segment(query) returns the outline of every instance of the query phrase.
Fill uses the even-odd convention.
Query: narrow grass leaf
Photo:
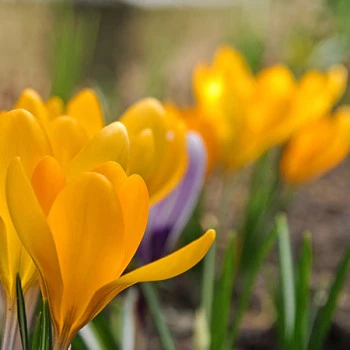
[[[233,233],[229,239],[225,254],[221,276],[216,286],[216,292],[214,296],[214,303],[212,315],[211,330],[211,350],[220,349],[223,344],[227,332],[230,312],[230,308],[236,269],[236,237]]]
[[[201,302],[201,309],[204,310],[206,320],[207,324],[207,329],[210,329],[210,326],[212,314],[213,299],[215,279],[215,270],[216,248],[216,243],[215,241],[207,254],[204,259],[203,275],[202,279]]]
[[[160,337],[161,342],[164,350],[176,350],[175,344],[170,332],[163,314],[158,296],[155,289],[151,283],[141,283],[140,285],[143,293],[148,305],[151,314]]]
[[[281,295],[283,308],[284,322],[284,347],[289,350],[293,340],[294,332],[296,308],[295,291],[295,285],[292,254],[291,247],[290,236],[287,221],[285,215],[281,214],[276,217],[276,222],[278,234],[278,239],[280,271],[280,275]]]
[[[350,264],[350,247],[348,247],[345,252],[341,261],[338,266],[336,274],[333,282],[330,289],[326,303],[318,310],[314,324],[311,333],[310,340],[308,346],[308,350],[316,350],[321,349],[324,341],[330,328],[333,317],[336,310],[338,300],[341,292],[343,288],[347,277],[349,272]]]
[[[41,349],[42,347],[41,343],[42,339],[41,338],[42,320],[42,310],[40,310],[38,314],[36,325],[33,336],[32,341],[31,349],[34,350]]]
[[[225,342],[223,349],[231,350],[234,349],[235,343],[236,343],[239,330],[245,311],[248,305],[257,276],[261,266],[271,249],[276,240],[277,236],[277,230],[275,225],[270,231],[265,239],[260,246],[256,253],[251,266],[249,270],[246,274],[243,283],[243,292],[239,299],[235,314],[231,332]]]
[[[41,350],[50,350],[52,347],[51,323],[50,318],[50,314],[47,302],[46,300],[43,301],[42,310],[42,325],[41,330],[42,328],[41,339]]]
[[[114,349],[118,348],[114,337],[113,332],[109,326],[110,325],[109,314],[103,311],[94,318],[94,319],[89,325],[91,332],[96,339],[95,340],[99,343],[100,349],[105,350]]]
[[[299,261],[295,286],[296,304],[295,329],[293,347],[295,349],[302,350],[306,349],[308,337],[309,329],[310,288],[312,273],[312,252],[311,235],[308,233],[304,235],[301,253]]]
[[[22,346],[23,350],[25,350],[29,349],[29,342],[28,331],[26,315],[25,302],[22,288],[20,276],[17,273],[16,280],[16,284],[17,306],[17,311],[18,321],[21,339]]]

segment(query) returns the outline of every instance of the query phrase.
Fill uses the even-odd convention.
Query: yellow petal
[[[63,115],[64,111],[64,104],[63,100],[59,97],[58,96],[54,96],[47,100],[47,101],[45,104],[45,106],[47,110],[49,120],[53,120]]]
[[[45,284],[44,293],[47,298],[54,291],[59,295],[62,291],[62,283],[55,245],[52,238],[51,233],[39,203],[36,198],[34,191],[22,165],[18,157],[10,165],[8,170],[6,186],[8,208],[10,212],[13,223],[24,246],[30,255],[43,276],[50,275],[54,282],[50,285]]]
[[[46,155],[52,154],[50,143],[46,134],[32,114],[22,109],[17,110],[13,110],[4,114],[0,119],[0,188],[0,198],[3,193],[3,189],[7,168],[10,162],[17,156],[21,158],[24,167],[28,176],[31,176],[35,166],[40,159]],[[4,207],[0,202],[0,208]]]
[[[339,64],[331,67],[330,68],[327,73],[328,81],[328,89],[331,96],[332,103],[333,103],[337,102],[344,93],[346,89],[347,85],[348,72],[345,66]]]
[[[83,127],[79,125],[76,119],[71,117],[66,116],[62,116],[57,118],[49,124],[48,130],[55,158],[56,158],[64,168],[86,145],[89,141],[88,135]]]
[[[175,188],[182,178],[187,168],[188,160],[186,145],[186,130],[183,124],[177,123],[174,120],[170,121],[171,125],[166,136],[166,141],[164,150],[167,152],[161,158],[156,155],[158,161],[157,166],[152,175],[145,179],[149,190],[151,203],[155,203],[163,198]]]
[[[328,117],[323,118],[301,129],[289,142],[284,152],[281,162],[281,171],[286,181],[295,185],[307,182],[317,177],[336,166],[348,155],[350,143],[349,141],[350,131],[350,108],[342,108],[337,110],[332,118]]]
[[[114,161],[120,164],[125,170],[127,166],[129,157],[129,141],[128,134],[123,124],[119,122],[113,122],[105,127],[87,144],[67,166],[66,171],[66,175],[70,178],[75,176],[82,172],[92,170],[109,161]]]
[[[205,256],[215,239],[215,230],[208,230],[204,235],[184,247],[165,257],[137,269],[122,276],[119,280],[119,284],[125,284],[143,282],[158,281],[175,277],[185,272],[194,266]]]
[[[42,159],[38,164],[35,169],[33,173],[31,181],[32,185],[42,209],[45,215],[47,216],[50,210],[52,205],[58,194],[66,184],[65,178],[60,166],[54,158],[47,156]]]
[[[86,319],[90,320],[95,316],[120,292],[134,284],[140,282],[147,282],[163,280],[175,277],[187,271],[195,265],[205,256],[215,239],[215,230],[208,230],[203,236],[175,252],[165,257],[137,269],[124,275],[115,281],[103,287],[96,293],[89,306],[89,317]]]
[[[47,111],[43,102],[40,97],[34,90],[30,89],[25,89],[22,93],[20,97],[15,106],[16,109],[20,109],[20,108],[24,109],[28,111],[33,115],[44,125],[48,124],[47,123],[48,116],[47,115]]]
[[[102,128],[104,124],[102,109],[98,98],[96,94],[93,90],[89,89],[85,89],[80,92],[76,95],[68,102],[67,107],[67,114],[77,119],[78,123],[83,126],[87,133],[90,138],[95,136]]]
[[[51,297],[51,313],[58,326],[57,332],[61,334],[66,326],[69,330],[79,328],[84,321],[84,313],[89,302],[96,291],[104,285],[117,278],[122,272],[122,264],[124,257],[124,252],[130,248],[125,245],[125,237],[122,210],[117,195],[113,186],[103,175],[95,173],[84,173],[67,185],[58,195],[52,207],[48,217],[48,221],[55,243],[64,284],[62,299],[53,291]],[[43,276],[48,285],[54,286],[54,281],[52,276],[48,274]]]
[[[0,119],[0,214],[6,226],[6,246],[2,247],[3,251],[7,250],[8,254],[0,254],[0,272],[3,276],[2,283],[6,293],[11,295],[11,297],[15,297],[15,281],[17,272],[21,277],[24,290],[29,287],[36,275],[35,267],[29,256],[25,251],[18,237],[10,217],[6,203],[5,196],[5,182],[7,169],[13,158],[19,156],[21,157],[26,174],[30,177],[36,165],[40,159],[46,155],[51,154],[51,148],[47,136],[39,124],[38,120],[31,114],[22,109],[9,111],[3,114]],[[22,199],[23,205],[27,204],[24,196]]]
[[[184,173],[187,165],[187,158],[185,134],[186,130],[184,126],[179,120],[172,116],[165,113],[163,106],[156,100],[150,98],[142,100],[130,107],[120,119],[127,129],[130,137],[130,160],[128,170],[129,174],[140,174],[146,182],[150,197],[152,203],[161,199],[174,188]],[[148,153],[142,157],[142,152]],[[139,160],[141,156],[143,161]]]
[[[95,171],[104,175],[112,184],[115,189],[122,207],[123,217],[125,232],[125,246],[129,248],[125,252],[122,264],[125,269],[134,255],[141,241],[145,231],[147,223],[149,207],[149,204],[147,188],[145,183],[141,177],[135,174],[127,177],[123,169],[118,163],[112,162],[107,162],[100,167],[94,170]]]

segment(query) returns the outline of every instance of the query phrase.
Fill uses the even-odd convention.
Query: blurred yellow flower
[[[37,165],[30,181],[19,158],[15,159],[9,166],[6,188],[9,211],[21,241],[34,261],[40,273],[43,296],[48,300],[52,318],[55,336],[54,349],[59,350],[68,348],[77,332],[92,319],[121,291],[138,282],[161,280],[173,277],[184,272],[201,260],[211,246],[215,237],[215,232],[210,230],[199,239],[170,255],[123,275],[122,274],[137,250],[144,233],[147,221],[149,203],[146,185],[139,175],[127,176],[121,166],[114,162],[106,162],[92,171],[83,173],[67,183],[58,163],[53,157],[45,157]]]
[[[314,179],[338,165],[348,154],[350,147],[350,107],[346,106],[338,109],[333,116],[321,118],[306,126],[293,136],[286,146],[281,161],[281,172],[285,180],[292,185],[299,185]]]
[[[89,146],[103,132],[104,142],[108,143],[103,161],[113,160],[122,164],[129,174],[136,173],[140,174],[146,182],[152,203],[161,199],[173,189],[183,176],[187,165],[187,157],[185,137],[185,129],[180,121],[166,114],[162,105],[156,100],[151,98],[143,99],[132,106],[121,116],[120,120],[126,127],[130,144],[130,153],[120,149],[117,143],[113,145],[112,136],[103,131],[110,126],[104,126],[104,119],[102,109],[98,97],[92,89],[86,89],[81,91],[71,99],[65,108],[62,100],[57,97],[52,97],[44,104],[39,96],[33,90],[27,89],[22,94],[16,106],[28,110],[40,120],[46,129],[52,145],[54,155],[65,168],[72,162],[77,164],[75,157],[81,162],[81,153],[85,153],[84,160],[92,152],[101,157],[102,156]],[[129,156],[122,161],[115,158],[116,154],[123,154]],[[83,170],[78,165],[79,171]],[[99,145],[100,141],[94,143]]]
[[[207,155],[207,167],[206,174],[208,175],[214,167],[217,161],[218,155],[218,138],[215,124],[212,119],[208,118],[204,113],[204,112],[197,107],[180,109],[179,107],[175,105],[170,103],[166,103],[165,106],[166,112],[171,114],[175,117],[183,121],[188,129],[189,130],[197,132],[200,134],[203,140],[206,147]]]
[[[333,66],[325,73],[313,70],[306,72],[298,82],[287,67],[280,65],[271,66],[262,70],[254,77],[243,57],[236,51],[228,47],[222,47],[217,50],[211,67],[200,63],[196,68],[194,74],[194,92],[198,106],[203,110],[203,114],[208,115],[216,125],[220,154],[219,161],[228,168],[235,169],[253,161],[272,146],[286,142],[288,138],[304,126],[328,113],[344,92],[347,80],[347,71],[342,65]]]

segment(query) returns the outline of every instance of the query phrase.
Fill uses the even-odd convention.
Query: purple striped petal
[[[191,216],[197,203],[205,178],[207,158],[206,149],[202,139],[196,132],[189,132],[187,135],[187,149],[189,157],[189,162],[187,170],[183,178],[176,188],[163,200],[151,207],[147,229],[145,235],[139,248],[139,257],[146,262],[152,261],[163,256],[172,249]]]

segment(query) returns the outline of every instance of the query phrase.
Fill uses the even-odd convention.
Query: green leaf
[[[309,350],[316,350],[321,349],[324,341],[330,328],[333,317],[337,307],[337,303],[341,292],[344,286],[347,277],[349,272],[350,264],[350,247],[348,247],[345,252],[341,261],[338,266],[337,271],[330,289],[326,303],[318,311],[312,328],[309,342],[308,347]]]
[[[207,329],[210,329],[210,326],[212,314],[213,299],[215,278],[215,269],[216,247],[216,240],[214,242],[204,259],[203,276],[202,282],[201,299],[201,307],[204,311],[207,324]]]
[[[80,16],[76,15],[71,4],[67,3],[62,6],[58,6],[54,7],[55,21],[54,40],[55,46],[53,49],[53,56],[54,62],[52,76],[52,90],[50,94],[60,96],[66,102],[71,95],[75,86],[81,77],[83,71],[87,66],[95,49],[100,19],[99,13],[89,13],[89,17],[84,13]]]
[[[271,229],[270,221],[273,221],[276,209],[279,181],[279,176],[270,176],[280,172],[271,172],[271,168],[276,167],[276,153],[274,149],[267,152],[256,162],[252,176],[251,181],[249,197],[245,211],[244,226],[238,242],[242,251],[240,259],[240,273],[244,273],[250,269],[251,262],[251,256],[254,255],[266,238],[266,234]]]
[[[116,349],[118,346],[115,341],[114,332],[110,327],[109,313],[104,310],[96,316],[90,324],[91,329],[97,340],[102,350]]]
[[[48,304],[46,300],[43,300],[42,309],[42,313],[41,334],[41,350],[50,350],[52,347],[52,342],[51,325],[50,314]]]
[[[41,349],[41,338],[42,320],[42,310],[40,310],[40,311],[38,314],[36,325],[32,340],[32,344],[31,349],[34,350]]]
[[[309,330],[309,311],[310,289],[312,273],[312,251],[311,236],[309,233],[304,235],[302,248],[298,266],[295,286],[296,304],[295,327],[293,347],[295,349],[301,350],[306,349]]]
[[[176,348],[175,344],[165,320],[161,307],[159,299],[155,289],[151,283],[140,283],[141,289],[146,300],[151,314],[158,332],[164,350],[175,350]]]
[[[260,268],[263,262],[267,256],[276,240],[277,236],[277,230],[275,225],[270,231],[265,239],[262,243],[257,251],[253,257],[252,255],[252,263],[248,272],[245,274],[243,284],[243,292],[239,299],[235,314],[233,323],[232,330],[227,339],[223,348],[230,350],[234,349],[238,334],[241,323],[246,309],[249,302],[256,279]]]
[[[22,346],[23,350],[25,350],[29,349],[29,342],[28,331],[26,315],[25,302],[22,288],[21,281],[19,274],[17,274],[16,277],[16,285],[17,307],[17,313],[20,333]]]
[[[213,302],[214,302],[211,325],[211,350],[220,349],[224,342],[228,328],[230,309],[231,302],[236,269],[236,235],[232,234],[229,239],[225,254],[221,276],[218,282]]]
[[[281,299],[282,298],[284,333],[282,336],[283,342],[283,348],[290,349],[294,335],[296,308],[295,285],[293,263],[291,249],[290,236],[287,221],[285,215],[281,214],[276,217],[276,223],[278,234],[278,239],[280,271]]]
[[[86,350],[88,349],[86,345],[85,344],[84,340],[82,338],[78,333],[75,337],[72,343],[71,349],[74,350]]]

